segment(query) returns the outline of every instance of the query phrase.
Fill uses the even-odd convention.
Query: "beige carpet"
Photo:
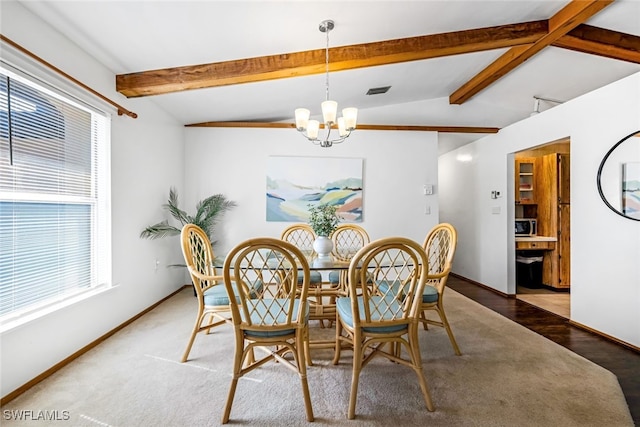
[[[454,292],[449,289],[446,302],[451,322],[463,355],[455,356],[444,331],[435,327],[421,332],[423,363],[436,409],[432,414],[426,411],[414,373],[408,369],[381,359],[373,362],[362,371],[356,420],[348,421],[346,415],[351,373],[351,352],[344,352],[340,366],[330,364],[331,353],[326,350],[314,350],[315,365],[308,373],[316,425],[369,426],[632,426],[633,422],[615,375]],[[184,348],[194,315],[196,302],[190,289],[186,289],[60,371],[3,407],[1,425],[6,426],[211,426],[219,424],[230,381],[232,342],[232,329],[226,325],[210,336],[201,335],[197,338],[188,363],[177,362]],[[229,425],[289,426],[306,425],[303,403],[297,378],[292,372],[271,362],[239,382]],[[54,410],[61,418],[68,413],[69,421],[15,421],[10,414],[25,414],[25,410],[50,416]],[[330,332],[314,326],[313,334]]]

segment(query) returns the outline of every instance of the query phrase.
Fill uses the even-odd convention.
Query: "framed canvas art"
[[[338,214],[344,222],[361,222],[363,213],[362,207],[363,187],[362,173],[363,169],[363,160],[358,158],[303,157],[272,156],[268,158],[266,184],[266,221],[307,222],[309,217],[309,207],[321,204],[328,204],[336,206]]]

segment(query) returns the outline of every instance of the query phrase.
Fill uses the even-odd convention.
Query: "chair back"
[[[224,281],[229,297],[235,295],[238,303],[230,306],[234,325],[246,333],[288,331],[305,326],[308,313],[306,302],[310,278],[310,272],[308,263],[301,251],[291,243],[278,239],[265,237],[246,240],[232,249],[225,259],[223,270]],[[302,279],[301,284],[298,280],[299,272]],[[261,281],[260,286],[256,286],[256,281]],[[262,289],[257,294],[254,289]]]
[[[297,223],[299,224],[294,224],[286,228],[281,234],[281,239],[292,244],[302,251],[303,255],[307,256],[311,259],[316,254],[313,248],[313,244],[317,236],[310,225],[303,223]]]
[[[390,237],[377,240],[366,245],[352,258],[349,269],[349,287],[354,327],[393,327],[412,323],[416,324],[421,310],[422,294],[428,269],[428,261],[425,252],[419,243],[407,238],[399,237]],[[375,279],[371,281],[371,271],[375,271]],[[368,286],[356,286],[365,282]]]
[[[334,244],[333,246],[332,254],[335,259],[339,261],[350,261],[353,256],[363,247],[370,242],[369,236],[365,229],[360,226],[353,224],[339,224],[335,231],[332,233],[331,238]]]
[[[198,226],[194,224],[185,224],[181,231],[182,250],[185,262],[198,297],[202,297],[203,290],[218,282],[210,277],[217,276],[213,261],[215,257],[210,241],[206,233]]]
[[[423,246],[428,258],[429,263],[429,267],[427,284],[436,287],[439,293],[443,292],[448,277],[452,267],[453,258],[455,254],[457,243],[457,231],[450,223],[442,223],[433,227],[426,237]]]

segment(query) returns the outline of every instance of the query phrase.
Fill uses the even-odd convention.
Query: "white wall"
[[[441,193],[441,220],[453,223],[459,230],[459,243],[453,268],[454,272],[505,293],[515,294],[513,219],[514,215],[513,166],[512,153],[569,136],[571,146],[571,320],[636,346],[640,346],[640,222],[625,219],[609,210],[600,199],[596,185],[597,170],[603,156],[620,138],[640,129],[640,74],[636,74],[503,129],[497,134],[488,136],[439,158]],[[490,190],[499,190],[504,196],[497,200],[490,199]],[[458,161],[463,156],[472,157],[470,162]],[[500,214],[492,214],[492,208],[500,208]]]
[[[398,234],[422,242],[429,229],[438,222],[437,147],[437,134],[428,132],[372,131],[358,130],[343,144],[325,148],[313,145],[292,129],[187,128],[186,133],[185,158],[186,164],[185,189],[188,206],[194,206],[196,201],[220,192],[239,205],[227,214],[218,230],[216,253],[222,254],[244,239],[259,236],[279,237],[282,230],[291,223],[266,221],[266,168],[269,155],[363,158],[363,223],[372,239]],[[423,184],[434,184],[435,195],[423,196]],[[424,214],[427,202],[430,206],[431,214]]]
[[[113,289],[0,335],[1,377],[0,396],[6,395],[172,292],[184,283],[184,275],[180,269],[166,269],[167,260],[174,261],[180,250],[177,241],[147,241],[137,237],[144,227],[166,217],[160,207],[166,200],[170,185],[183,186],[183,127],[175,122],[148,100],[128,100],[115,92],[115,75],[16,2],[2,2],[1,28],[4,35],[86,84],[138,114],[138,120],[114,114],[112,120],[112,225],[113,281],[118,285]],[[2,56],[11,55],[10,51],[3,46]],[[161,261],[160,269],[155,270],[155,258]],[[32,72],[41,73],[40,67],[35,67]]]

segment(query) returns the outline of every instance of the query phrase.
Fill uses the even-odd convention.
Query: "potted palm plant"
[[[337,213],[337,207],[333,205],[323,204],[318,204],[317,206],[309,205],[309,223],[317,237],[313,244],[314,249],[319,258],[325,258],[329,256],[333,248],[333,243],[330,238],[331,235],[338,225],[340,219]]]
[[[163,221],[147,227],[141,232],[140,237],[143,238],[155,239],[170,236],[179,235],[184,225],[190,223],[197,225],[207,234],[212,245],[216,243],[213,238],[214,227],[223,213],[236,206],[236,203],[227,199],[224,195],[218,194],[211,196],[198,202],[196,206],[196,213],[192,216],[178,207],[178,195],[175,188],[171,186],[167,203],[162,207],[169,212],[173,218],[180,223],[180,227],[169,224],[168,220]],[[184,267],[187,265],[181,264],[171,265]],[[194,287],[194,297],[196,292]]]
[[[214,228],[223,213],[231,209],[237,205],[234,201],[229,201],[223,194],[217,194],[206,198],[198,202],[196,206],[196,213],[192,216],[178,207],[178,195],[176,189],[171,186],[168,201],[163,206],[180,225],[179,227],[169,224],[168,220],[163,221],[147,227],[141,232],[140,237],[152,239],[161,238],[180,234],[182,227],[186,224],[191,223],[196,225],[203,229],[209,238],[212,244],[215,244],[213,237]]]

